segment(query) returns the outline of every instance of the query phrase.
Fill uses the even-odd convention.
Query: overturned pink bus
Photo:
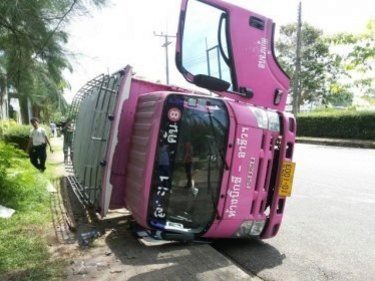
[[[72,114],[75,118],[76,128],[73,144],[74,188],[84,202],[93,207],[103,216],[111,209],[127,207],[135,221],[156,238],[183,241],[216,238],[239,238],[256,237],[261,239],[273,237],[277,234],[282,220],[286,198],[291,195],[294,167],[292,160],[297,123],[292,115],[284,111],[290,81],[278,64],[273,52],[273,39],[274,25],[271,20],[260,15],[220,0],[182,0],[176,48],[176,61],[177,67],[186,80],[202,88],[201,92],[146,81],[133,77],[131,66],[111,75],[101,75],[87,83],[77,94],[72,105]]]

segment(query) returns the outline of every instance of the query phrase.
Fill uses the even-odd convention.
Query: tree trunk
[[[40,119],[42,108],[40,106],[36,105],[32,105],[32,114],[33,116],[31,117],[36,117]]]
[[[19,98],[20,112],[21,116],[21,120],[22,124],[29,124],[29,123],[31,116],[29,116],[28,98],[25,96],[21,96],[20,94]]]

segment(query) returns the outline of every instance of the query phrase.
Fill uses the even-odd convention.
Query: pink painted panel
[[[254,93],[254,97],[249,101],[254,105],[283,110],[285,107],[287,92],[289,88],[289,79],[284,73],[278,65],[273,52],[273,24],[272,20],[246,10],[230,5],[225,5],[230,11],[230,34],[237,81],[239,87],[245,87],[251,89]],[[251,16],[261,19],[265,22],[264,30],[260,30],[253,27],[249,26],[249,20]],[[284,93],[278,106],[274,104],[274,94],[277,89],[281,90]]]
[[[161,93],[152,93],[154,94],[141,95],[138,102],[131,136],[129,154],[126,170],[125,197],[126,204],[139,224],[147,228],[147,212],[151,182],[153,173],[154,160],[157,146],[157,141],[159,133],[160,121],[159,117],[162,112],[165,94]]]
[[[145,175],[152,176],[152,171],[146,172],[146,169],[152,169],[152,168],[140,165],[139,161],[143,161],[147,154],[148,159],[145,163],[153,163],[153,158],[155,154],[155,150],[145,150],[140,152],[137,148],[137,142],[140,146],[147,144],[145,148],[150,149],[151,140],[157,136],[159,128],[158,120],[161,113],[161,106],[154,108],[150,107],[146,109],[141,107],[147,104],[151,104],[153,99],[166,96],[162,91],[187,92],[187,90],[182,88],[154,83],[138,79],[132,78],[129,93],[129,98],[124,101],[122,105],[120,124],[118,130],[118,142],[114,153],[111,176],[111,182],[113,186],[110,208],[117,208],[125,206],[132,210],[141,221],[145,221],[146,210],[148,201],[142,201],[149,192],[149,188],[145,188],[134,182],[135,177],[140,177],[145,178]],[[131,195],[140,189],[145,193],[137,199]],[[128,188],[131,184],[132,188]],[[142,105],[139,104],[142,100]],[[145,110],[148,111],[146,115]]]
[[[231,168],[230,173],[227,180],[223,179],[223,183],[221,193],[227,195],[219,200],[218,208],[221,218],[216,218],[213,224],[203,236],[208,238],[223,237],[232,237],[239,228],[242,222],[256,220],[266,220],[266,226],[260,238],[269,238],[275,236],[281,223],[285,198],[279,198],[277,187],[278,185],[278,178],[271,183],[271,174],[273,169],[277,170],[276,174],[279,175],[282,161],[286,159],[291,160],[292,156],[296,128],[294,117],[290,114],[280,113],[283,131],[278,132],[257,128],[257,124],[252,113],[249,109],[250,105],[232,102],[228,102],[231,108],[230,113],[235,118],[231,118],[231,127],[236,127],[235,132],[230,131],[229,142],[234,144],[232,152],[228,150],[227,157],[231,154],[231,160],[227,162]],[[281,140],[280,149],[280,153],[281,157],[278,161],[274,160],[276,142]],[[269,210],[266,214],[266,206],[268,195],[272,187],[274,189],[272,201],[270,203]]]
[[[265,216],[255,215],[251,213],[252,203],[258,197],[259,192],[255,191],[256,180],[256,176],[258,172],[258,162],[262,141],[263,131],[259,128],[256,120],[248,105],[241,103],[227,101],[230,118],[230,122],[229,143],[232,149],[228,149],[226,158],[230,168],[227,179],[223,178],[223,183],[221,189],[221,194],[223,195],[219,201],[218,207],[221,217],[216,219],[211,227],[204,235],[204,237],[232,237],[243,221],[264,218]]]
[[[221,92],[220,95],[255,105],[279,110],[283,111],[285,107],[288,89],[289,89],[289,78],[280,67],[275,57],[273,49],[273,39],[274,25],[272,20],[260,15],[237,6],[218,0],[201,0],[205,3],[223,10],[227,12],[229,16],[229,34],[228,34],[234,62],[234,71],[236,78],[236,86],[238,92],[240,88],[252,89],[254,96],[249,99],[227,92]],[[177,57],[181,54],[183,25],[180,20],[176,46]],[[250,16],[264,22],[264,27],[260,29],[250,26]],[[279,104],[274,104],[275,91],[283,92]],[[188,7],[189,0],[183,0],[181,6],[182,16]],[[191,73],[182,73],[188,81],[192,82],[193,78]]]

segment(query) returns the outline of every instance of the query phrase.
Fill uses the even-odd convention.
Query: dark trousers
[[[43,171],[47,168],[45,168],[46,156],[47,158],[46,150],[46,146],[44,143],[43,145],[35,146],[32,147],[29,155],[30,157],[30,162],[31,162],[33,166],[35,166],[38,170]]]

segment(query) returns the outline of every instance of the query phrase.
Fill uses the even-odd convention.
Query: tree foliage
[[[67,68],[71,70],[67,53],[63,48],[68,39],[68,34],[63,30],[64,26],[73,16],[87,12],[90,3],[97,6],[103,4],[105,0],[93,0],[89,1],[77,0],[2,0],[0,4],[0,81],[6,80],[7,87],[15,90],[20,101],[23,121],[28,122],[29,117],[27,113],[27,98],[31,101],[34,114],[39,115],[45,108],[46,103],[56,108],[62,98],[62,89],[69,84],[62,77],[62,71]]]
[[[351,105],[353,100],[353,95],[350,91],[349,87],[346,85],[341,84],[337,83],[331,83],[327,92],[325,95],[325,99],[324,100],[325,104],[328,104],[339,107],[342,106],[347,107]]]
[[[301,80],[301,104],[317,101],[323,105],[346,106],[350,105],[353,100],[353,92],[360,93],[375,99],[375,79],[374,75],[375,59],[375,19],[368,22],[365,31],[359,34],[341,33],[325,37],[322,31],[306,23],[302,24],[301,72],[299,76]],[[294,76],[296,53],[297,24],[289,24],[281,27],[280,32],[280,37],[276,44],[276,49],[279,55],[278,59],[285,70],[292,77]]]
[[[299,76],[301,88],[301,103],[318,101],[323,103],[326,102],[326,95],[332,81],[336,81],[341,72],[339,66],[341,62],[341,58],[330,53],[329,44],[324,40],[322,31],[306,23],[302,23],[302,33],[301,43],[301,72]],[[280,37],[276,44],[276,49],[279,55],[278,60],[286,72],[292,77],[295,75],[294,71],[296,58],[295,51],[296,46],[297,24],[289,24],[280,27]]]
[[[349,76],[353,77],[353,81],[352,88],[363,95],[375,98],[375,24],[375,20],[369,20],[364,31],[358,34],[340,33],[327,37],[327,42],[347,51],[342,54],[342,66],[347,72]]]

